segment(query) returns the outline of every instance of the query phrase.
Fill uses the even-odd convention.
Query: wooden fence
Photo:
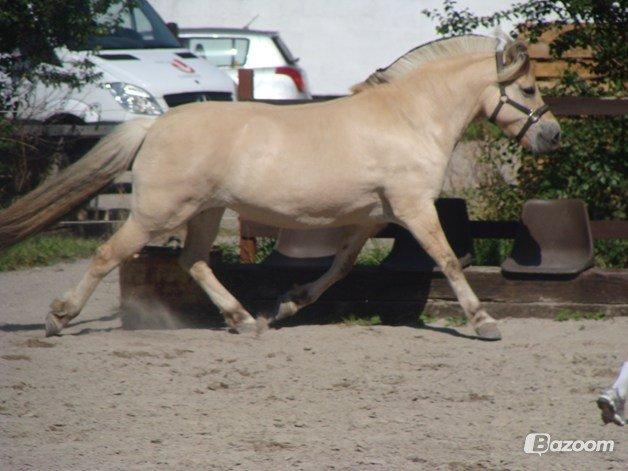
[[[544,97],[556,116],[619,116],[628,114],[628,99],[614,99],[579,97],[550,97]],[[79,125],[46,124],[31,123],[23,125],[26,132],[52,138],[98,139],[106,135],[115,127],[117,123],[106,123]],[[99,229],[111,225],[111,218],[106,211],[128,210],[128,202],[122,193],[126,190],[120,186],[130,187],[130,177],[127,173],[116,181],[114,193],[99,195],[90,205],[96,213],[101,209],[105,217],[99,217],[97,221],[67,221],[61,224],[67,226],[78,226],[83,227],[93,225]],[[518,221],[471,221],[471,231],[475,238],[513,238]],[[594,238],[599,239],[628,238],[628,221],[591,221],[591,227]],[[239,69],[238,97],[239,101],[253,101],[253,70]],[[279,105],[304,104],[341,98],[344,95],[319,95],[310,100],[259,100],[265,102]],[[532,50],[533,56],[540,58],[544,53],[544,46],[536,45]],[[254,252],[249,241],[242,240],[243,249]]]

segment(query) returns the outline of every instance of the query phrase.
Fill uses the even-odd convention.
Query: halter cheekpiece
[[[550,108],[547,104],[535,109],[531,109],[513,100],[507,96],[504,84],[499,82],[500,96],[499,102],[488,120],[494,123],[500,111],[504,104],[508,104],[518,110],[527,115],[527,119],[523,126],[516,137],[518,141],[522,139],[525,134],[532,125],[539,121],[542,115],[546,113]],[[496,59],[498,72],[503,66],[503,51],[496,51]]]

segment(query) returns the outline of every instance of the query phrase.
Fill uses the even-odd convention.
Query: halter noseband
[[[520,141],[532,125],[538,122],[542,115],[546,113],[549,109],[549,105],[545,104],[540,107],[535,109],[531,109],[513,100],[507,96],[504,84],[499,82],[500,96],[499,102],[488,120],[495,123],[499,113],[504,104],[508,104],[527,115],[527,119],[523,126],[516,137],[517,141]],[[496,51],[496,58],[498,72],[503,66],[503,51]]]

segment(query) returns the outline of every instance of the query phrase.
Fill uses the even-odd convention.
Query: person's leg
[[[619,375],[611,388],[603,392],[598,398],[596,402],[601,411],[602,421],[606,424],[611,422],[621,426],[625,425],[625,421],[624,412],[626,399],[628,396],[628,361],[623,363]]]
[[[613,388],[617,390],[620,396],[625,400],[628,396],[628,361],[623,363],[623,364],[617,379],[613,385]]]

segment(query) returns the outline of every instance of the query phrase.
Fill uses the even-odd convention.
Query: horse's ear
[[[498,62],[498,81],[501,82],[513,81],[528,71],[530,66],[530,60],[528,50],[526,44],[521,41],[515,41],[506,46],[502,54],[502,63]]]

